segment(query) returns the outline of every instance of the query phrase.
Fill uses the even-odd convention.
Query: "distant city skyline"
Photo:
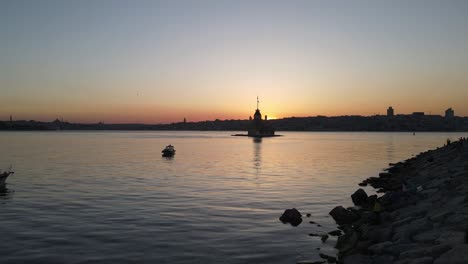
[[[316,116],[363,115],[386,115],[387,107],[392,106],[395,114],[419,112],[442,115],[451,107],[457,116],[468,116],[468,33],[468,1],[222,1],[207,0],[197,1],[14,1],[0,1],[0,33],[2,40],[0,47],[0,120],[17,119],[52,120],[58,117],[72,122],[91,123],[161,123],[223,119],[249,119],[256,105],[256,97],[260,96],[260,109],[271,118]]]
[[[271,117],[267,114],[261,118],[267,120],[271,120],[287,118],[297,118],[314,117],[323,116],[328,117],[351,116],[361,116],[365,117],[380,116],[385,116],[389,117],[400,116],[422,115],[429,116],[439,116],[447,118],[456,117],[468,117],[468,116],[457,115],[454,108],[447,108],[441,113],[436,113],[420,111],[414,111],[405,113],[395,112],[395,108],[390,106],[386,109],[386,113],[375,113],[371,115],[361,115],[350,113],[339,115],[331,116],[333,115],[315,115],[293,116]],[[107,122],[104,120],[95,121],[91,122],[82,122],[78,121],[70,120],[61,116],[54,117],[51,119],[42,119],[20,118],[15,118],[10,114],[8,119],[0,119],[0,121],[20,121],[18,120],[26,121],[35,120],[33,121],[48,122],[55,121],[76,123],[93,124],[101,123],[116,124],[159,124],[180,123],[221,120],[250,120],[254,119],[252,114],[247,117],[235,118],[219,118],[195,120],[189,120],[185,117],[183,117],[179,120],[175,120],[167,122],[157,122],[153,123],[143,122],[124,122],[120,121],[116,122]]]

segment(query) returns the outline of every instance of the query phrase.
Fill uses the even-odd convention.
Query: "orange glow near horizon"
[[[254,114],[255,108],[252,104],[248,104],[244,109],[237,108],[238,111],[234,111],[235,108],[225,109],[220,106],[215,106],[210,109],[206,109],[195,107],[176,107],[145,105],[103,105],[99,107],[90,106],[83,108],[71,105],[55,106],[57,108],[51,109],[45,106],[40,107],[36,105],[25,108],[16,107],[11,113],[15,120],[26,120],[51,121],[57,118],[74,123],[95,123],[99,122],[110,123],[132,123],[155,124],[178,122],[182,122],[185,118],[187,122],[210,121],[217,119],[224,120],[246,120]],[[277,105],[270,106],[267,102],[263,108],[261,102],[260,108],[263,118],[266,114],[270,120],[292,117],[305,117],[321,115],[326,116],[358,115],[369,116],[378,114],[385,115],[388,106],[392,106],[395,110],[395,114],[410,114],[417,111],[422,111],[428,114],[443,115],[445,110],[449,107],[454,108],[457,116],[463,116],[454,105],[434,108],[429,106],[422,108],[413,108],[407,107],[397,104],[375,105],[371,103],[362,103],[357,105],[353,108],[339,107],[333,107],[333,109],[328,109],[325,104],[315,104],[312,110],[301,108],[301,105],[287,106],[280,107]],[[8,120],[10,113],[3,108],[1,120]]]
[[[246,120],[253,115],[256,107],[256,95],[249,95],[249,89],[232,88],[223,94],[223,90],[213,95],[176,91],[172,94],[165,94],[166,100],[161,100],[158,93],[148,89],[137,92],[120,94],[116,91],[113,97],[107,97],[103,99],[99,97],[89,99],[81,98],[80,94],[70,97],[47,98],[40,101],[34,97],[17,98],[0,97],[0,120],[9,120],[10,113],[15,120],[28,120],[49,121],[59,118],[75,123],[138,123],[153,124],[181,122],[186,118],[187,122],[194,122],[219,119],[221,120],[234,119]],[[454,108],[456,116],[467,116],[468,108],[464,101],[466,97],[466,91],[461,89],[452,94],[424,94],[424,90],[414,89],[408,91],[404,97],[389,93],[378,96],[376,92],[364,88],[343,90],[339,92],[328,89],[302,89],[286,88],[282,89],[278,86],[270,85],[269,96],[259,95],[260,99],[259,107],[263,118],[266,114],[270,120],[291,117],[358,115],[368,116],[377,114],[384,115],[388,106],[392,106],[395,110],[395,114],[409,114],[418,110],[428,114],[443,115],[445,110],[450,107]],[[284,91],[294,91],[289,94]],[[300,98],[294,95],[301,94]]]

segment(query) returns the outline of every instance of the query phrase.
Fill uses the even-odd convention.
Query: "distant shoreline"
[[[421,116],[413,115],[399,115],[395,116],[347,116],[327,117],[323,116],[309,117],[293,117],[280,119],[266,120],[275,131],[291,131],[330,132],[468,132],[468,117],[452,117],[448,118],[436,115],[425,115]],[[57,120],[51,122],[47,122],[28,120],[0,121],[0,131],[39,131],[62,130],[87,131],[85,130],[101,131],[105,130],[146,131],[248,131],[251,120],[222,120],[191,122],[182,122],[166,124],[107,124],[103,123],[87,124],[73,123]]]
[[[12,129],[4,130],[0,129],[0,133],[7,132],[46,132],[50,133],[71,132],[228,132],[240,132],[237,130],[162,130],[134,129],[75,129],[53,130],[20,130],[22,129],[16,130]],[[334,133],[332,132],[341,133],[399,133],[408,133],[412,135],[413,131],[368,131],[364,130],[360,131],[330,130],[311,131],[311,130],[306,131],[302,130],[281,130],[275,132],[290,132],[325,133]],[[416,135],[424,133],[463,133],[468,131],[417,131]],[[229,134],[229,136],[242,137],[248,137],[247,135],[243,136],[239,135]],[[277,135],[276,137],[281,137],[285,135]]]

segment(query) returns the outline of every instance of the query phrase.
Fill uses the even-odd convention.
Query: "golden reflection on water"
[[[261,154],[262,142],[262,138],[253,138],[253,145],[254,153],[253,164],[255,169],[256,175],[257,180],[258,180],[258,176],[261,170]]]

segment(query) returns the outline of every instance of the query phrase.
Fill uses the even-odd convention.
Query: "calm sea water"
[[[251,138],[230,136],[230,132],[0,132],[0,168],[6,168],[12,163],[16,174],[7,179],[7,189],[0,192],[0,259],[2,263],[263,263],[294,263],[300,260],[319,260],[318,252],[332,253],[333,239],[324,244],[316,237],[309,237],[308,233],[332,231],[336,226],[327,213],[336,205],[350,205],[349,196],[363,179],[376,175],[391,162],[396,162],[428,149],[443,145],[447,138],[455,139],[467,133],[389,133],[283,133],[284,137],[264,139],[255,143]],[[313,215],[296,228],[279,222],[278,218],[286,208],[293,208]],[[177,152],[174,158],[161,158],[161,149],[168,144],[174,144]],[[309,224],[314,221],[321,225]]]

